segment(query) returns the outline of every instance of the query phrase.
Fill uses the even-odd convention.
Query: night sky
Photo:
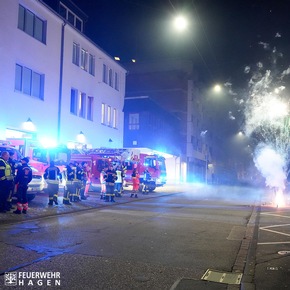
[[[234,78],[238,79],[245,66],[260,61],[270,61],[271,50],[275,47],[284,55],[280,62],[281,66],[289,63],[290,45],[290,0],[180,0],[72,0],[75,4],[85,12],[89,17],[85,27],[85,34],[112,56],[119,56],[124,64],[133,58],[140,61],[176,58],[188,58],[205,66],[213,78],[222,78],[226,80]],[[178,33],[171,28],[172,18],[179,12],[184,14],[191,20],[191,25],[186,32]],[[270,44],[265,48],[264,43]]]

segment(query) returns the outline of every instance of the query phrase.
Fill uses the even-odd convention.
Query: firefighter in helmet
[[[22,214],[20,213],[26,214],[28,209],[28,203],[27,194],[28,184],[31,182],[32,178],[32,170],[29,166],[28,164],[29,162],[29,158],[25,157],[21,159],[21,164],[22,164],[17,170],[17,174],[15,179],[15,183],[17,186],[17,194],[16,192],[17,200],[17,209],[12,213],[18,214]]]
[[[49,201],[48,205],[53,205],[53,201],[57,206],[58,204],[58,198],[59,186],[59,182],[62,182],[62,176],[60,170],[56,165],[55,167],[54,161],[51,161],[50,164],[51,165],[47,168],[46,169],[44,173],[44,179],[46,180],[47,184],[47,191],[49,195]]]
[[[18,164],[16,160],[13,159],[14,153],[13,151],[9,151],[9,157],[8,161],[7,161],[11,168],[11,172],[12,172],[13,179],[10,185],[11,185],[9,192],[9,194],[7,200],[7,208],[5,208],[9,211],[13,208],[12,205],[12,198],[15,192],[15,184],[16,168]],[[21,167],[21,164],[20,165]]]
[[[69,163],[66,167],[66,175],[65,173],[66,181],[66,185],[64,190],[63,203],[64,204],[71,205],[70,200],[71,202],[73,198],[72,198],[76,191],[76,187],[74,185],[73,181],[75,178],[75,170],[74,165],[73,163]]]
[[[115,170],[114,170],[112,165],[110,165],[109,168],[106,173],[106,188],[105,201],[108,202],[115,202],[114,198],[115,194],[114,192],[115,184],[116,179],[117,179]]]
[[[10,190],[12,186],[13,182],[13,177],[11,167],[8,162],[9,157],[9,153],[7,151],[3,151],[1,155],[0,162],[0,212],[1,212],[5,213],[7,209],[7,199],[9,196]]]

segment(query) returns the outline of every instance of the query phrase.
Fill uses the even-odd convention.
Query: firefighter
[[[123,162],[121,166],[122,174],[122,184],[121,193],[123,194],[124,192],[124,188],[126,184],[125,178],[127,170],[127,167],[125,163]]]
[[[85,180],[84,185],[85,183],[84,195],[86,198],[89,197],[89,191],[91,183],[91,179],[93,175],[91,171],[91,167],[89,166],[87,162],[84,162],[83,164],[84,178],[84,182]]]
[[[58,204],[58,198],[59,186],[59,182],[62,182],[62,176],[58,167],[56,165],[55,167],[54,161],[51,161],[50,164],[51,165],[47,168],[46,169],[44,173],[44,179],[46,180],[47,184],[47,189],[49,196],[49,201],[48,205],[53,205],[53,201],[57,206]]]
[[[110,165],[109,168],[106,173],[106,188],[105,201],[108,202],[115,202],[114,197],[115,196],[114,191],[115,184],[116,178],[116,173],[114,170],[112,165]]]
[[[63,203],[64,204],[71,205],[72,195],[76,192],[76,188],[74,185],[73,180],[75,179],[75,175],[74,164],[72,163],[68,163],[70,164],[66,166],[66,186],[64,190]]]
[[[103,168],[100,174],[100,180],[101,188],[101,192],[100,199],[105,199],[106,191],[106,183],[107,173],[106,173],[108,169],[106,166],[105,168]]]
[[[15,179],[15,183],[17,186],[17,194],[16,192],[17,200],[17,209],[12,213],[18,214],[22,214],[20,213],[26,214],[28,209],[28,205],[27,194],[28,185],[32,179],[32,170],[29,166],[28,164],[30,160],[26,157],[21,159],[21,164],[22,164],[17,170],[17,174]]]
[[[74,199],[74,201],[78,201],[85,200],[86,198],[84,195],[85,186],[84,181],[84,172],[82,166],[77,162],[75,162],[76,172],[76,189],[77,187],[76,193]]]
[[[11,167],[8,162],[9,157],[9,153],[7,151],[3,151],[1,155],[0,162],[0,212],[6,213],[7,207],[7,198],[9,197],[9,193],[13,183],[13,177]]]
[[[133,192],[130,197],[133,197],[135,193],[135,198],[139,197],[138,196],[137,194],[139,189],[140,181],[140,177],[138,172],[136,168],[134,168],[132,175],[133,188]]]
[[[142,193],[144,194],[148,194],[149,190],[150,180],[151,182],[151,176],[147,168],[146,170],[145,168],[143,180]]]
[[[11,168],[11,170],[13,178],[11,185],[11,187],[9,191],[9,194],[7,200],[7,206],[6,210],[9,211],[13,208],[12,205],[12,198],[14,194],[15,190],[15,184],[16,168],[18,164],[17,164],[16,160],[13,159],[14,153],[15,152],[11,151],[9,153],[9,158],[7,162],[8,162]]]
[[[115,186],[114,190],[116,198],[117,197],[121,197],[122,181],[122,171],[120,167],[121,166],[117,166],[116,171],[116,177]]]
[[[82,162],[81,167],[82,172],[81,175],[82,186],[80,190],[80,195],[82,200],[86,200],[87,198],[86,194],[85,196],[86,190],[86,188],[88,192],[87,183],[88,181],[89,183],[89,178],[90,172],[89,174],[90,169],[87,163],[88,162]],[[89,184],[88,182],[88,186],[89,188]]]

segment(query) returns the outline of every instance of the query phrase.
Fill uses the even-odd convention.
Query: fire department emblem
[[[17,272],[6,272],[5,275],[5,282],[4,280],[5,286],[17,286]]]

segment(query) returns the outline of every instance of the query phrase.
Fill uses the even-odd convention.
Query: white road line
[[[279,214],[269,213],[261,213],[261,215],[275,216],[279,217],[288,218],[290,219],[290,216],[278,215]]]
[[[288,234],[276,231],[263,228],[259,228],[262,230],[274,233],[286,236],[290,236],[290,234]]]
[[[290,244],[290,241],[287,241],[283,242],[265,242],[257,243],[257,245],[268,245],[283,244]]]
[[[290,224],[280,224],[278,225],[273,225],[260,227],[260,229],[264,229],[268,228],[277,227],[290,226]]]

